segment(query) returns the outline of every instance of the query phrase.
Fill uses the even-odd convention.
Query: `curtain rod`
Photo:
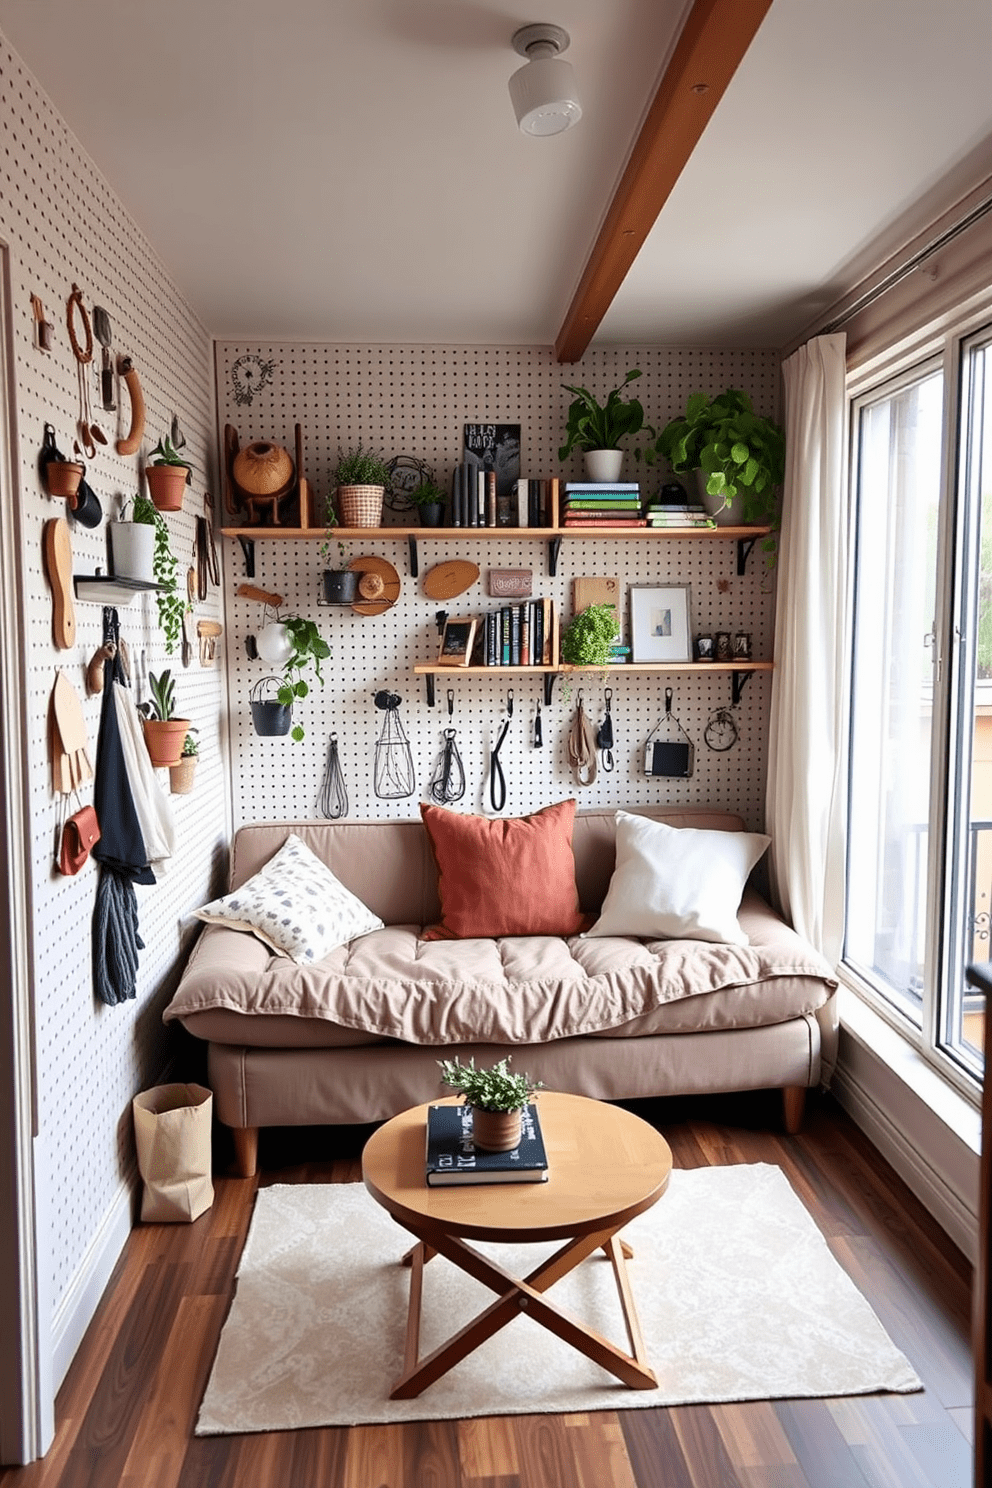
[[[992,195],[975,206],[962,218],[924,246],[877,284],[854,301],[851,306],[822,328],[818,334],[825,335],[835,332],[919,267],[930,256],[954,240],[992,210]]]

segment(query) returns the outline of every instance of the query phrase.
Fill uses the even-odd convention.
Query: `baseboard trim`
[[[978,1249],[978,1225],[977,1202],[973,1207],[964,1195],[951,1186],[931,1156],[933,1148],[916,1134],[910,1141],[890,1114],[867,1087],[842,1061],[835,1071],[831,1091],[837,1100],[972,1264],[976,1261]]]
[[[52,1322],[52,1364],[54,1387],[59,1387],[94,1315],[133,1226],[139,1180],[136,1170],[119,1187],[87,1249],[69,1285],[54,1311]]]

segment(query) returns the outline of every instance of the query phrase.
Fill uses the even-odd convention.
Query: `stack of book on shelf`
[[[667,504],[660,501],[655,501],[648,504],[646,515],[647,525],[651,527],[662,527],[685,528],[695,527],[708,528],[717,525],[701,504]]]
[[[608,483],[566,482],[564,489],[562,522],[566,526],[608,526],[615,527],[646,526],[646,520],[641,514],[639,483]]]
[[[536,1106],[530,1103],[522,1111],[522,1132],[519,1147],[507,1152],[488,1152],[476,1148],[472,1139],[472,1109],[464,1104],[431,1106],[428,1111],[425,1171],[428,1186],[448,1186],[468,1184],[548,1181],[548,1163]]]
[[[548,480],[521,478],[515,483],[515,502],[511,508],[513,515],[513,523],[519,527],[544,527],[553,525],[552,487],[558,483]]]
[[[472,661],[485,666],[549,666],[555,664],[558,652],[557,617],[554,603],[549,597],[521,601],[487,613],[477,631],[478,651]]]

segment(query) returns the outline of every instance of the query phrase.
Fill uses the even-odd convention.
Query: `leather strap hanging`
[[[594,783],[597,775],[596,734],[591,722],[585,712],[583,704],[583,694],[581,689],[578,694],[576,708],[568,739],[567,749],[569,762],[572,767],[576,783],[580,786],[588,786]]]

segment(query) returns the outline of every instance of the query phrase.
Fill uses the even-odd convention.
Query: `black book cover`
[[[534,637],[534,663],[540,666],[543,662],[544,648],[544,608],[542,600],[534,600],[533,605],[532,629]]]
[[[523,1109],[521,1143],[510,1152],[492,1153],[477,1149],[472,1140],[472,1110],[467,1104],[429,1106],[426,1128],[426,1149],[425,1168],[427,1185],[448,1186],[463,1184],[546,1181],[548,1164],[536,1106],[531,1102]]]
[[[463,457],[466,463],[477,470],[494,471],[496,478],[496,497],[510,498],[520,474],[520,424],[473,423],[463,425]]]

